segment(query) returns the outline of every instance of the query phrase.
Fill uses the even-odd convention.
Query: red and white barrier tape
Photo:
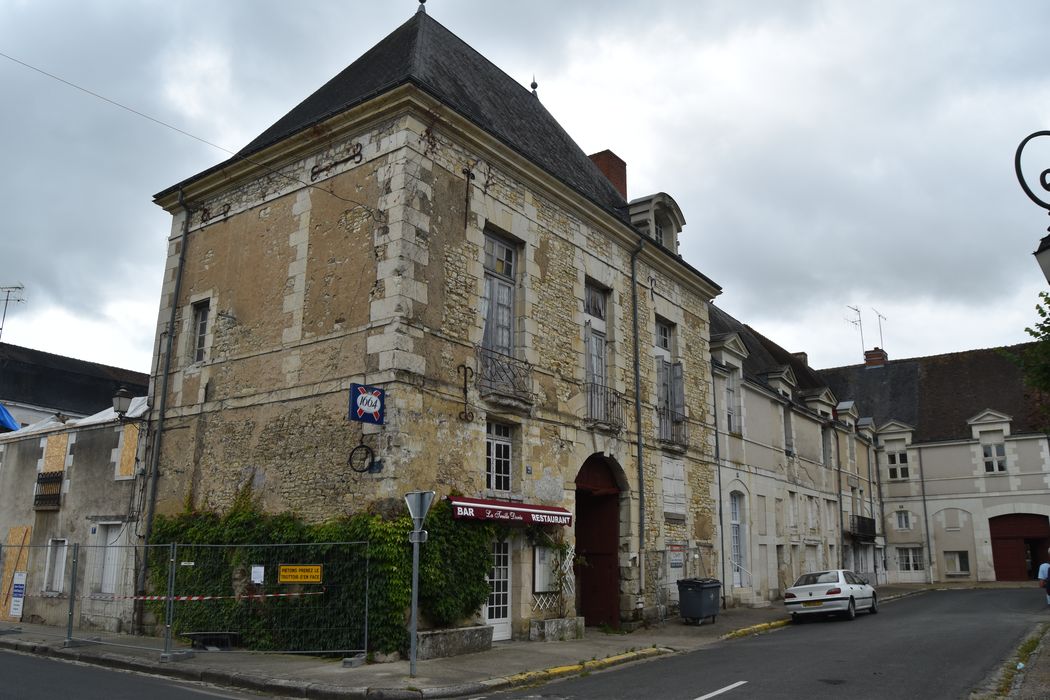
[[[199,601],[229,599],[244,600],[267,598],[284,598],[323,595],[326,590],[309,592],[265,594],[254,594],[219,596],[202,595],[184,596],[174,596],[169,599],[175,601]],[[162,595],[128,596],[113,596],[102,594],[97,594],[91,598],[98,600],[132,600],[155,601],[168,601],[170,596]],[[25,598],[46,597],[33,595]]]

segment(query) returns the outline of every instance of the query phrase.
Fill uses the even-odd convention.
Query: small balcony
[[[622,393],[604,385],[588,382],[583,385],[583,389],[586,403],[586,421],[594,427],[615,432],[623,430],[625,423],[625,408],[626,398]]]
[[[658,439],[665,444],[683,449],[688,446],[688,423],[684,414],[675,411],[665,406],[657,407],[658,428]]]
[[[876,521],[872,518],[854,515],[850,515],[847,529],[847,533],[853,536],[854,539],[862,541],[874,541],[877,535],[876,526]]]
[[[36,484],[36,491],[33,504],[34,510],[59,510],[61,501],[61,492],[64,475],[64,471],[52,471],[38,473]]]
[[[476,349],[478,361],[478,386],[480,395],[484,398],[517,405],[531,406],[534,400],[532,385],[532,367],[528,362],[478,345]]]

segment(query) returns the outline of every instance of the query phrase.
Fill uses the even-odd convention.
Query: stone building
[[[626,165],[609,150],[588,158],[529,90],[520,85],[421,10],[227,161],[158,193],[155,201],[173,215],[157,334],[152,418],[159,431],[158,513],[186,506],[222,508],[248,483],[271,511],[293,510],[315,521],[351,512],[417,488],[454,499],[459,516],[543,524],[587,560],[576,572],[575,607],[589,624],[612,624],[659,615],[674,601],[679,576],[718,573],[714,521],[708,304],[720,288],[677,254],[685,217],[666,193],[626,201]],[[549,552],[530,544],[519,527],[508,540],[493,542],[490,598],[481,615],[499,638],[528,636],[531,620],[551,616]]]
[[[877,450],[884,496],[888,575],[892,582],[1031,580],[1050,543],[1050,448],[1048,444],[1046,415],[1037,392],[1026,387],[1018,365],[1009,357],[1026,346],[1013,346],[891,361],[879,347],[866,353],[866,364],[821,370],[820,374],[835,391],[857,397],[861,409],[873,417],[878,428]]]
[[[51,418],[0,436],[0,532],[4,533],[0,555],[0,619],[58,625],[65,629],[71,609],[75,611],[75,627],[128,631],[132,621],[136,562],[132,545],[141,541],[145,522],[142,510],[144,504],[141,417],[147,412],[146,397],[134,398],[126,417],[118,417],[111,408],[81,419],[60,420]],[[16,571],[24,575],[24,600],[13,607]],[[75,572],[77,605],[72,608],[69,601]],[[79,546],[79,567],[72,567],[74,546]]]
[[[775,343],[713,305],[710,310],[712,363],[717,427],[718,480],[721,508],[723,568],[729,598],[741,604],[760,605],[779,598],[801,573],[828,568],[854,568],[873,582],[886,580],[881,564],[883,539],[876,526],[881,506],[877,476],[874,470],[874,433],[871,419],[861,418],[852,400],[840,400],[817,372],[809,367],[805,353],[789,353]]]

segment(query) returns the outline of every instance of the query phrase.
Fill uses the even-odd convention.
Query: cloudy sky
[[[1020,190],[1013,172],[1014,150],[1028,132],[1050,128],[1050,73],[1044,69],[1050,2],[678,2],[498,3],[479,0],[430,0],[426,11],[526,86],[535,74],[543,102],[587,153],[610,148],[628,162],[629,197],[665,190],[678,201],[686,218],[684,257],[723,286],[720,306],[791,350],[806,350],[817,368],[861,361],[861,338],[848,305],[860,309],[865,346],[881,344],[876,309],[884,316],[881,342],[893,359],[1022,342],[1044,280],[1031,254],[1050,220]],[[29,69],[12,58],[234,152],[414,13],[416,1],[287,0],[0,0],[0,287],[23,283],[25,301],[9,307],[1,341],[148,372],[170,217],[152,203],[152,194],[228,157],[226,153]],[[1024,161],[1036,173],[1050,165],[1050,144]]]

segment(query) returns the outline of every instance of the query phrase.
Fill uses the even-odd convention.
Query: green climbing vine
[[[291,513],[265,513],[249,489],[243,489],[226,512],[190,510],[171,516],[157,516],[150,544],[178,543],[181,559],[192,559],[175,567],[176,592],[217,597],[205,605],[175,604],[173,626],[174,634],[196,631],[235,630],[241,647],[260,650],[318,650],[352,648],[362,640],[367,587],[368,651],[388,652],[408,650],[407,616],[411,597],[411,521],[403,504],[387,502],[386,507],[312,525]],[[493,528],[483,523],[452,521],[452,509],[444,501],[434,504],[427,518],[428,541],[421,546],[420,579],[420,618],[439,628],[468,621],[486,600]],[[273,546],[293,544],[299,561],[323,564],[325,586],[280,586],[271,572],[264,584],[256,584],[251,577],[252,566],[275,556]],[[150,589],[155,595],[167,592],[169,548],[155,547],[150,549]],[[301,599],[266,595],[291,590],[303,597],[323,591],[325,606],[304,606]],[[150,603],[155,619],[164,620],[165,600]],[[361,542],[368,546],[333,548],[331,542]],[[202,545],[238,545],[234,547],[206,547]]]

